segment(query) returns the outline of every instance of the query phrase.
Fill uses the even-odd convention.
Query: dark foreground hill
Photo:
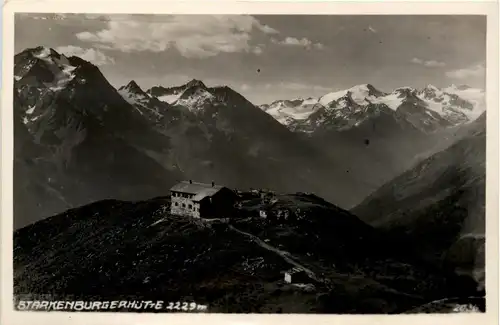
[[[256,198],[243,201],[229,223],[223,220],[197,221],[168,214],[169,198],[160,198],[138,202],[106,200],[68,211],[20,229],[14,233],[14,291],[17,297],[51,295],[52,299],[157,299],[165,301],[191,301],[208,306],[207,312],[308,313],[396,313],[405,312],[439,299],[477,295],[475,282],[466,277],[457,276],[451,272],[428,265],[403,247],[387,238],[349,213],[313,195],[298,194],[273,196],[267,199]],[[307,273],[308,278],[293,285],[283,282],[283,271],[297,266]],[[268,212],[265,218],[259,216],[260,210]]]

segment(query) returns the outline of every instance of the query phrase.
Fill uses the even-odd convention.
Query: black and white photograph
[[[3,71],[13,79],[13,103],[1,109],[13,111],[13,306],[16,311],[155,313],[276,314],[437,314],[486,312],[486,232],[487,15],[391,15],[191,14],[51,13],[15,13],[13,71]]]

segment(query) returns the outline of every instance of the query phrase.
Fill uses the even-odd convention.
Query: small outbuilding
[[[303,269],[297,267],[289,270],[284,273],[284,281],[287,283],[307,283],[311,282],[311,280],[306,271]]]

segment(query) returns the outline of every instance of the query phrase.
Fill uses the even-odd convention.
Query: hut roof
[[[178,192],[190,194],[194,195],[193,201],[199,201],[206,197],[212,196],[218,192],[225,187],[216,185],[212,186],[212,184],[203,183],[195,182],[183,181],[171,187],[170,191],[174,192]]]

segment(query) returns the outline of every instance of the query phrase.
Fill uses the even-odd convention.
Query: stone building
[[[171,214],[190,216],[196,218],[229,218],[234,212],[234,207],[237,197],[235,193],[226,187],[215,185],[215,183],[209,184],[190,181],[182,181],[171,188]]]

